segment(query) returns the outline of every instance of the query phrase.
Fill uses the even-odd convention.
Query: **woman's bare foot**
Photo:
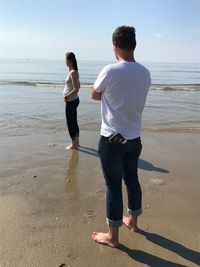
[[[94,232],[93,232],[92,236],[93,240],[97,242],[98,243],[109,246],[113,248],[117,248],[119,245],[118,241],[114,241],[111,236],[110,233],[104,233],[98,232],[100,233]]]
[[[136,215],[135,217],[130,216],[132,217],[125,217],[124,215],[123,220],[123,224],[132,232],[139,232],[139,229],[137,225],[137,219]]]
[[[69,150],[70,149],[77,149],[78,147],[79,146],[75,146],[72,142],[71,144],[67,145],[65,149]]]
[[[73,141],[72,139],[72,143],[66,146],[66,148],[67,150],[72,149],[78,149],[79,146],[80,148],[79,139],[77,136]]]

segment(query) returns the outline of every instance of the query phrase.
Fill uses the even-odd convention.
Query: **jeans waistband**
[[[133,139],[129,139],[126,141],[140,141],[142,139],[139,137],[137,137]]]
[[[129,142],[130,141],[140,141],[142,139],[139,137],[137,137],[133,139],[125,139]],[[108,137],[102,136],[102,137],[106,139],[109,139],[112,135]]]

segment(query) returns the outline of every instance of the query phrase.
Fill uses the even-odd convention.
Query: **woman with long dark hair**
[[[80,88],[79,76],[77,62],[76,58],[74,53],[70,52],[69,52],[65,54],[66,64],[69,70],[69,73],[65,81],[65,86],[63,91],[64,101],[66,102],[66,106],[65,110],[66,118],[67,125],[70,137],[72,141],[69,145],[66,146],[66,149],[77,149],[79,146],[79,128],[77,118],[77,109],[79,105],[80,100],[79,102],[78,92]]]

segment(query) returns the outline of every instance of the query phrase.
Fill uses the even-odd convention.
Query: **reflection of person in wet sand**
[[[71,158],[70,159],[68,165],[66,176],[66,194],[68,199],[79,199],[79,194],[77,182],[77,166],[79,162],[79,152],[75,150],[72,150]]]

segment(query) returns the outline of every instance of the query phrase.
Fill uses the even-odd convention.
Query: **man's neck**
[[[124,61],[129,62],[135,62],[135,60],[134,59],[124,58],[119,58],[118,61],[120,62]]]
[[[117,58],[120,63],[120,61],[135,62],[134,54],[130,52],[123,52],[125,53],[121,53],[120,56],[119,54]]]

